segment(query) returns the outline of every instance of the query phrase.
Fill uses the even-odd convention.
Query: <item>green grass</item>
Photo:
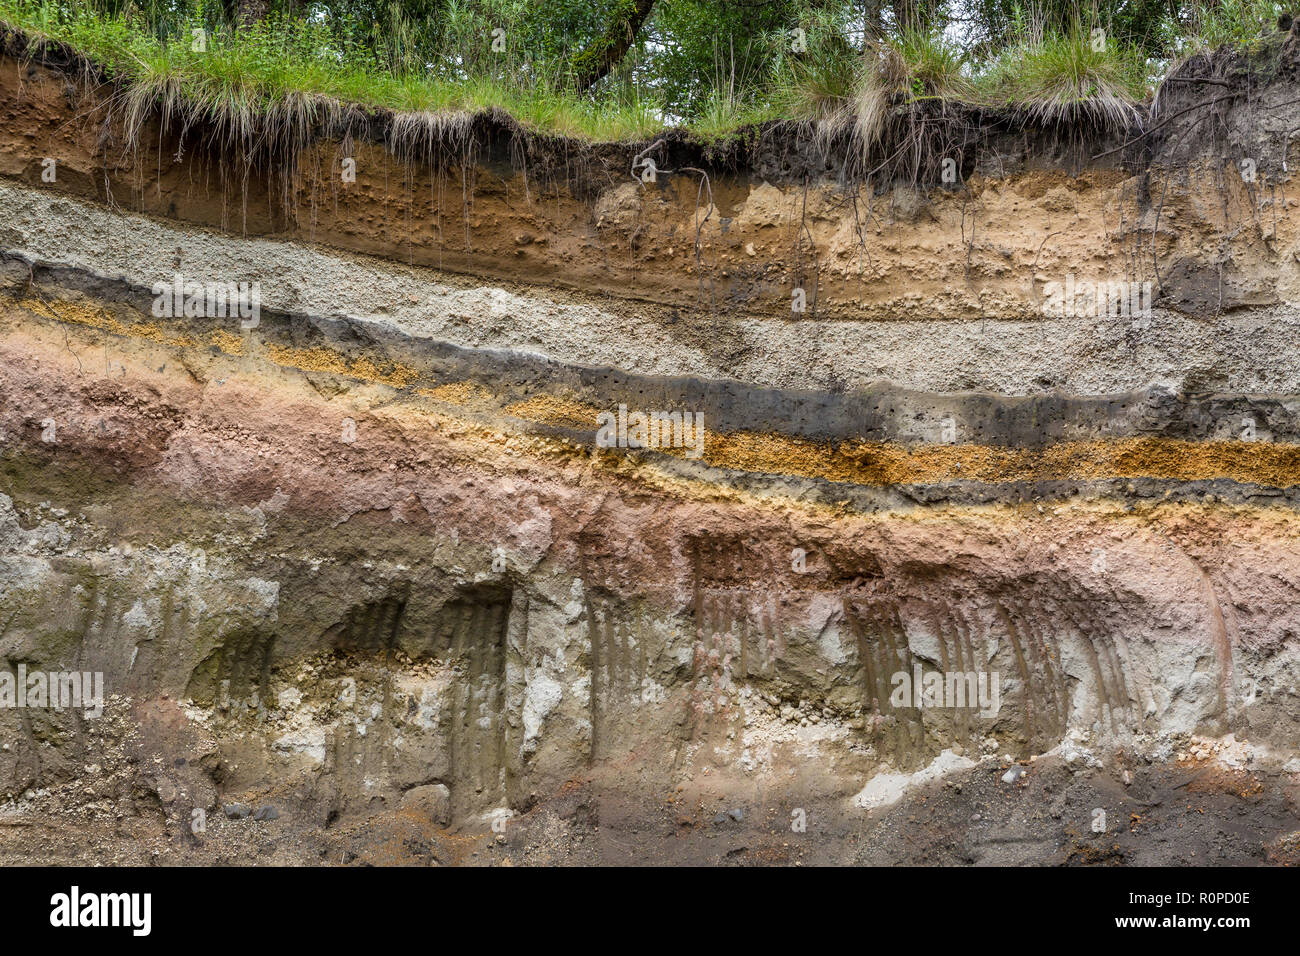
[[[930,100],[1016,110],[1030,122],[1051,123],[1090,119],[1108,128],[1125,129],[1149,92],[1150,66],[1136,50],[1107,40],[1099,45],[1083,25],[1061,35],[1020,27],[1020,39],[990,62],[971,62],[962,48],[938,30],[900,32],[856,50],[845,38],[848,24],[822,13],[807,22],[807,50],[796,53],[780,48],[763,78],[722,78],[697,97],[690,116],[670,117],[656,99],[654,78],[633,68],[619,70],[593,95],[580,95],[567,83],[563,65],[530,62],[520,51],[492,53],[481,25],[448,16],[437,52],[416,55],[411,24],[396,20],[377,33],[379,44],[358,39],[323,22],[273,19],[235,34],[211,11],[146,21],[140,13],[105,13],[94,0],[0,0],[0,20],[36,39],[66,43],[119,82],[129,137],[153,114],[172,125],[211,124],[232,143],[305,141],[316,124],[336,122],[355,109],[393,112],[393,140],[413,145],[455,141],[476,113],[497,108],[531,131],[593,142],[647,140],[672,125],[681,125],[710,142],[759,123],[779,118],[815,124],[823,136],[851,129],[865,149],[876,143],[894,113]],[[1216,0],[1191,6],[1180,22],[1187,50],[1223,43],[1250,45],[1269,29],[1279,6],[1270,0]],[[193,30],[205,29],[205,47],[195,48]]]
[[[225,29],[205,33],[202,49],[195,48],[193,30],[208,30],[201,20],[184,21],[170,39],[160,39],[138,20],[98,14],[83,6],[71,9],[48,0],[0,0],[0,19],[35,39],[63,42],[100,66],[128,91],[127,117],[139,120],[154,103],[169,122],[191,123],[205,118],[233,138],[252,135],[256,120],[265,117],[281,129],[337,112],[345,105],[403,113],[472,114],[497,107],[536,132],[596,141],[643,139],[665,126],[652,99],[636,95],[625,83],[595,100],[566,90],[556,76],[542,74],[504,54],[497,72],[438,76],[433,70],[410,67],[398,73],[345,46],[319,25],[273,20],[235,35]]]
[[[1135,120],[1134,105],[1146,98],[1148,78],[1145,60],[1135,50],[1118,46],[1103,34],[1077,25],[1068,33],[1047,36],[1035,42],[1025,42],[1005,52],[989,69],[982,84],[992,105],[1003,105],[1025,112],[1032,121],[1042,123],[1060,122],[1073,118],[1088,117],[1101,126],[1121,132]]]
[[[972,78],[971,67],[964,53],[956,44],[939,33],[904,30],[890,44],[895,63],[892,83],[898,92],[906,94],[912,100],[932,98],[937,99],[977,101],[981,94]]]
[[[824,15],[808,22],[805,41],[806,49],[796,54],[781,48],[781,55],[773,65],[771,86],[765,91],[768,103],[777,115],[797,121],[820,123],[835,126],[840,124],[851,105],[864,58],[842,39],[842,24],[830,16]]]
[[[738,131],[780,118],[773,105],[754,91],[738,91],[728,87],[716,86],[710,90],[698,112],[690,118],[689,129],[704,141],[712,143],[724,140]]]

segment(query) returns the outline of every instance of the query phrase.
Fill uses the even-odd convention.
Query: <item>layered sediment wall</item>
[[[233,154],[203,131],[147,124],[127,149],[108,88],[29,56],[0,60],[0,655],[9,669],[103,673],[106,712],[1,707],[0,787],[15,814],[82,813],[102,856],[151,852],[171,860],[247,858],[220,808],[271,806],[282,820],[276,858],[406,859],[439,840],[438,860],[460,860],[452,834],[503,835],[510,814],[534,860],[611,858],[597,823],[696,828],[736,804],[763,809],[764,849],[787,854],[791,814],[814,806],[832,833],[856,834],[907,782],[1051,758],[1119,774],[1176,764],[1202,738],[1249,740],[1251,765],[1279,772],[1296,750],[1300,541],[1300,211],[1293,196],[1295,56],[1284,46],[1266,75],[1256,63],[1192,63],[1146,135],[1128,146],[1099,136],[994,129],[946,188],[857,180],[782,127],[715,165],[666,140],[654,182],[628,171],[647,147],[591,150],[565,168],[504,132],[416,158],[379,137],[309,142],[276,167]],[[913,692],[950,675],[975,675],[978,701],[924,700]],[[1196,79],[1213,77],[1245,92],[1197,111]],[[256,310],[214,309],[210,289],[255,294]],[[1253,859],[1287,823],[1282,811],[1261,820]],[[664,838],[663,859],[710,858]],[[123,849],[125,834],[148,835],[152,851]]]

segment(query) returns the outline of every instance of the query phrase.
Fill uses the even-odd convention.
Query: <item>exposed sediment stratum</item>
[[[626,171],[635,149],[598,151],[572,175],[533,175],[508,141],[462,144],[461,163],[419,163],[375,140],[313,142],[275,169],[237,161],[202,132],[149,127],[125,150],[105,88],[29,57],[0,59],[0,670],[102,672],[105,713],[0,706],[0,815],[23,824],[0,832],[0,854],[53,859],[70,847],[99,860],[892,862],[1287,862],[1300,721],[1300,207],[1294,193],[1295,47],[1271,63],[1188,64],[1249,92],[1198,124],[1191,91],[1163,102],[1169,122],[1134,146],[1065,131],[993,136],[948,190],[854,181],[832,165],[811,176],[807,142],[773,130],[741,161],[641,182]],[[1052,290],[1091,281],[1148,285],[1153,308],[1138,314],[1061,314]],[[183,284],[258,283],[256,316],[158,307],[179,275]],[[995,680],[979,707],[898,697],[929,673]],[[597,441],[603,414],[635,435],[637,412],[680,412],[667,449]],[[1095,807],[1146,826],[1092,829]],[[945,810],[922,818],[918,792]],[[357,179],[339,176],[349,148]]]

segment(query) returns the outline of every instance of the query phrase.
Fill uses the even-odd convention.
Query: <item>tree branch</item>
[[[639,31],[651,13],[655,0],[633,0],[631,6],[611,24],[604,34],[587,49],[575,55],[570,63],[578,91],[583,93],[606,76],[616,66],[631,47]]]

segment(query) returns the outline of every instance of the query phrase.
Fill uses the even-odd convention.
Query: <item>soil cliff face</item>
[[[128,150],[109,90],[58,64],[10,55],[0,71],[0,670],[102,673],[104,708],[1,707],[0,791],[19,835],[0,839],[3,853],[57,857],[62,821],[78,820],[80,851],[99,859],[323,861],[1073,862],[1276,858],[1295,822],[1300,541],[1300,218],[1293,192],[1295,53],[1283,45],[1271,65],[1195,60],[1138,142],[993,128],[939,188],[858,180],[793,129],[776,128],[712,164],[679,141],[576,154],[570,169],[500,130],[415,150],[377,135],[303,142],[277,162],[241,155],[202,130],[146,125]],[[1157,835],[1090,830],[1094,807],[1148,813]],[[911,794],[947,780],[938,822]],[[1197,109],[1204,78],[1244,93]],[[647,147],[662,156],[653,182],[628,171]],[[1188,821],[1166,796],[1185,792],[1211,811]],[[1246,799],[1253,817],[1247,837],[1230,823]],[[244,282],[254,309],[225,308]]]

